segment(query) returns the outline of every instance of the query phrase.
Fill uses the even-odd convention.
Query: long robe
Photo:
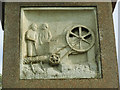
[[[50,50],[48,49],[50,48],[49,43],[52,37],[51,32],[48,30],[41,30],[40,34],[39,35],[39,41],[40,45],[39,48],[40,46],[39,54],[42,55],[48,54]]]
[[[35,56],[37,55],[36,45],[37,46],[36,44],[37,42],[37,32],[30,29],[30,31],[29,29],[26,33],[27,47],[27,56],[32,56],[30,57]]]

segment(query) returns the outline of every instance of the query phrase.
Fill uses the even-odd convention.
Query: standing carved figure
[[[28,57],[32,57],[37,55],[37,51],[36,50],[38,38],[37,30],[38,26],[34,23],[32,25],[31,23],[30,29],[26,32],[26,36],[25,39],[26,37],[27,47],[27,55]]]
[[[42,44],[46,42],[50,42],[50,41],[52,37],[50,30],[48,29],[48,25],[49,24],[46,23],[42,24],[42,29],[40,33],[40,44]]]

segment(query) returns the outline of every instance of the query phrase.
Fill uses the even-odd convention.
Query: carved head
[[[31,23],[31,28],[33,31],[37,30],[38,27],[37,24],[33,23],[32,25]]]
[[[45,30],[48,28],[48,24],[47,23],[43,23],[45,24],[42,24],[42,29]]]

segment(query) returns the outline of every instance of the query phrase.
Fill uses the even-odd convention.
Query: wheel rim
[[[94,46],[95,39],[94,34],[91,29],[88,28],[82,25],[76,25],[68,29],[66,37],[66,40],[71,49],[75,50],[73,51],[82,52],[80,53],[88,51],[91,47],[92,49],[93,44]]]

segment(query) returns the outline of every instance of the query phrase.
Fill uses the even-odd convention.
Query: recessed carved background
[[[42,8],[21,8],[21,19],[20,40],[20,51],[21,49],[20,55],[21,59],[20,68],[20,78],[23,79],[56,79],[77,78],[99,78],[101,75],[100,57],[99,44],[98,32],[97,23],[96,8],[94,7],[65,7],[67,8],[53,7],[54,8],[48,7],[44,8],[40,7]]]

